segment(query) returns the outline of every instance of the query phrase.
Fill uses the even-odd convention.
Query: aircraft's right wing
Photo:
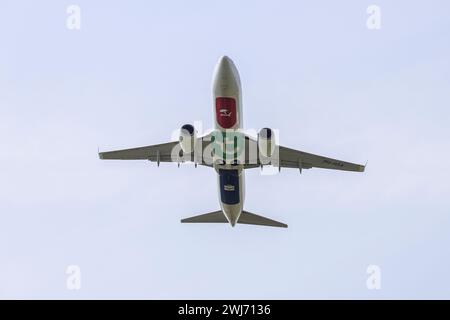
[[[191,154],[183,154],[177,141],[153,145],[134,148],[103,152],[99,152],[99,158],[105,160],[147,160],[159,163],[160,162],[182,162],[189,161],[193,162],[198,161],[198,164],[202,165],[211,166],[213,160],[207,159],[203,151],[210,141],[203,140],[204,138],[198,138],[197,143],[200,144],[201,148],[197,148],[196,151]]]
[[[100,159],[130,160],[144,160],[157,161],[159,155],[159,161],[164,162],[172,162],[171,157],[172,150],[176,146],[178,142],[172,142],[154,145],[134,148],[126,149],[104,152],[100,152],[99,155]]]

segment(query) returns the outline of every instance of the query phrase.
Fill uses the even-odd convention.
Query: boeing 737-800
[[[295,168],[302,171],[302,169],[319,168],[364,172],[365,166],[300,151],[280,146],[275,143],[275,134],[272,129],[264,128],[259,131],[256,139],[243,132],[242,96],[240,79],[236,66],[228,56],[221,56],[215,70],[213,82],[213,92],[214,104],[213,109],[215,129],[210,133],[202,137],[197,137],[197,132],[193,125],[187,123],[181,127],[179,140],[161,144],[99,153],[100,159],[141,160],[156,161],[159,167],[160,162],[175,162],[179,164],[186,161],[214,168],[218,175],[218,183],[220,204],[221,210],[216,211],[180,220],[184,223],[229,223],[234,227],[236,223],[280,227],[287,227],[286,224],[251,213],[243,210],[245,194],[244,173],[246,169],[261,167],[266,164],[280,168]]]

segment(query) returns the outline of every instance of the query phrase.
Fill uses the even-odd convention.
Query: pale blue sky
[[[0,4],[0,298],[429,298],[450,298],[450,181],[450,130],[449,1],[203,1],[44,1],[2,0]],[[280,130],[280,140],[283,145],[355,162],[370,162],[364,174],[318,170],[285,170],[275,176],[261,176],[258,170],[247,172],[246,209],[290,224],[287,230],[238,225],[235,229],[225,225],[180,225],[179,218],[219,209],[215,172],[209,168],[163,164],[158,168],[150,162],[99,161],[96,147],[104,150],[165,142],[180,125],[201,119],[208,128],[212,121],[211,77],[215,63],[222,54],[230,55],[239,69],[242,81],[245,126],[256,129],[266,126]],[[81,266],[82,288],[78,291],[66,290],[66,267],[73,264]],[[71,31],[66,28],[66,7],[72,3],[81,6],[81,31]],[[382,267],[381,290],[366,289],[366,268],[373,263]],[[381,7],[381,31],[366,29],[366,7],[375,3]]]

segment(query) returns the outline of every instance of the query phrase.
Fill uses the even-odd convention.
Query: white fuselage
[[[235,131],[243,128],[242,97],[241,86],[239,74],[232,60],[226,56],[220,58],[215,70],[213,82],[213,100],[214,106],[213,110],[215,129],[222,133]],[[218,179],[219,197],[222,211],[232,226],[234,226],[242,213],[245,195],[244,172],[242,164],[216,164],[213,165],[218,173]]]

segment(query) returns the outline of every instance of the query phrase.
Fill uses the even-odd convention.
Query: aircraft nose
[[[218,69],[223,72],[231,69],[232,64],[233,64],[231,60],[228,56],[224,55],[219,58],[218,65]]]
[[[233,61],[228,57],[228,56],[224,55],[219,58],[217,65],[213,82],[213,88],[215,96],[227,96],[240,95],[240,81],[239,74],[235,65]]]

